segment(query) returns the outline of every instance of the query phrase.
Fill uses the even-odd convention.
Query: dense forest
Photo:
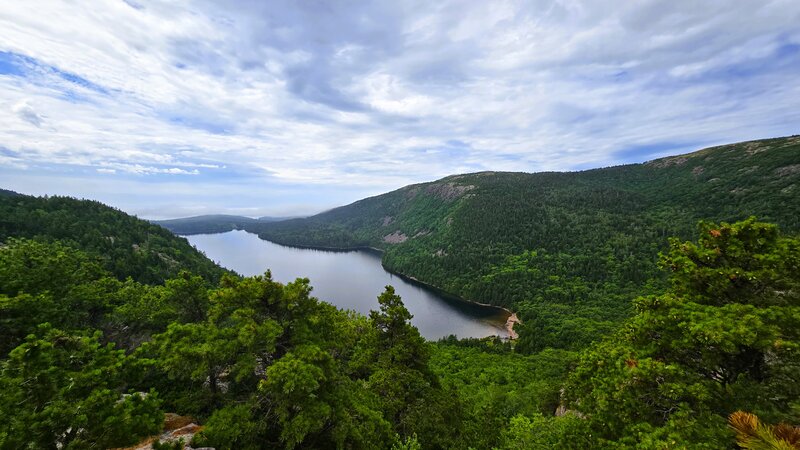
[[[665,276],[657,267],[657,253],[666,250],[668,237],[691,238],[698,220],[735,221],[755,215],[788,231],[800,231],[800,137],[788,137],[721,146],[643,163],[578,172],[556,173],[508,173],[488,172],[451,176],[435,182],[412,185],[380,196],[368,198],[309,218],[242,226],[268,240],[287,245],[331,247],[375,247],[384,250],[383,264],[387,269],[417,278],[463,298],[508,307],[518,312],[521,319],[519,350],[533,352],[549,347],[578,350],[606,334],[632,313],[629,300],[639,294],[661,292],[667,285]]]
[[[447,339],[434,343],[425,341],[410,323],[410,315],[390,285],[378,297],[378,307],[367,316],[340,310],[311,296],[307,278],[283,285],[265,276],[243,278],[199,262],[184,240],[165,234],[156,251],[175,256],[176,263],[142,271],[136,256],[157,228],[94,202],[14,196],[8,199],[17,218],[5,221],[0,261],[0,448],[82,449],[123,447],[146,439],[153,448],[213,447],[218,449],[299,448],[490,449],[699,448],[798,448],[800,409],[800,239],[781,234],[777,226],[750,219],[732,224],[701,223],[696,242],[673,239],[658,262],[669,281],[662,293],[637,297],[631,317],[606,337],[580,352],[551,347],[528,355],[502,339]],[[123,251],[108,253],[85,235],[97,232],[105,238],[113,227],[116,242],[127,242]],[[162,430],[184,425],[189,441],[159,442]],[[26,211],[39,219],[38,233],[30,232]],[[55,237],[48,225],[57,219],[64,226]],[[190,270],[211,268],[211,276],[198,276]]]
[[[567,174],[473,174],[406,188],[307,219],[257,226],[264,237],[280,236],[295,244],[381,247],[386,265],[412,275],[431,266],[433,281],[455,293],[515,307],[525,320],[517,343],[496,338],[424,340],[410,322],[411,316],[391,286],[377,293],[376,309],[366,316],[340,309],[312,296],[307,278],[281,285],[266,274],[244,278],[220,268],[171,232],[94,201],[0,193],[0,449],[68,449],[119,448],[144,442],[153,449],[196,447],[224,449],[295,448],[490,449],[651,449],[800,448],[800,238],[798,232],[799,138],[788,138],[720,147],[646,164]]]
[[[182,270],[188,270],[213,282],[217,282],[225,271],[209,260],[184,239],[175,236],[164,228],[133,217],[95,201],[78,200],[66,197],[34,197],[6,191],[0,193],[0,243],[12,237],[51,242],[60,241],[69,246],[86,251],[98,257],[103,268],[119,279],[131,277],[146,283],[158,283],[175,276]]]

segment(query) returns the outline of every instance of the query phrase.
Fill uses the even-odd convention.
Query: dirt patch
[[[433,255],[437,257],[442,257],[447,256],[447,252],[446,251],[442,249],[438,249]]]
[[[187,416],[182,416],[177,414],[171,413],[165,413],[164,427],[165,431],[173,431],[182,428],[195,422],[194,418]]]
[[[692,173],[694,176],[698,176],[702,174],[704,171],[704,167],[700,166],[697,166],[692,169]]]
[[[382,218],[382,226],[387,226],[393,222],[394,220],[394,218],[390,216],[386,216]]]

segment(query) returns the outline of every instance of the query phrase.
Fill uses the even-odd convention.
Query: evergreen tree
[[[800,239],[780,236],[776,226],[757,222],[753,218],[733,224],[701,224],[701,236],[697,243],[672,240],[669,252],[662,257],[662,266],[670,272],[672,290],[664,295],[643,297],[636,301],[637,313],[620,332],[588,351],[571,377],[568,390],[573,406],[588,416],[600,438],[620,441],[642,448],[662,448],[672,442],[695,442],[710,449],[731,445],[733,436],[726,428],[726,416],[739,409],[747,409],[772,422],[785,421],[796,424],[800,418],[800,260]]]

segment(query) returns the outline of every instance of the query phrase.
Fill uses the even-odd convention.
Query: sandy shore
[[[521,320],[517,317],[516,313],[512,313],[508,318],[506,322],[505,327],[508,333],[509,339],[517,339],[518,335],[513,328],[516,323],[521,323]]]

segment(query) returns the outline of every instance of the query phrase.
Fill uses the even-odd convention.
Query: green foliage
[[[501,444],[497,449],[508,450],[546,450],[555,448],[569,450],[588,450],[594,448],[599,448],[593,441],[586,421],[572,414],[559,417],[545,416],[541,414],[535,414],[530,417],[518,415],[511,418],[509,427],[502,432]]]
[[[0,250],[0,293],[13,296],[22,293],[37,294],[47,292],[54,296],[64,296],[74,285],[81,284],[100,278],[105,273],[97,261],[80,251],[75,251],[61,243],[57,242],[51,244],[28,240],[11,239]]]
[[[225,392],[243,389],[253,391],[257,382],[254,372],[275,349],[276,341],[283,330],[275,320],[269,319],[264,311],[246,307],[232,309],[229,302],[239,300],[239,296],[254,284],[244,281],[228,280],[230,287],[215,292],[212,310],[207,321],[192,323],[171,322],[164,333],[158,334],[138,349],[138,355],[147,358],[152,358],[157,369],[155,378],[171,380],[169,384],[177,382],[184,389],[176,391],[175,406],[193,413],[202,413],[219,405]],[[177,390],[165,387],[167,392]],[[185,403],[190,399],[195,403]]]
[[[51,242],[11,239],[8,244],[0,249],[0,322],[4,331],[0,336],[0,354],[5,354],[20,343],[27,334],[34,332],[38,324],[47,322],[63,330],[104,329],[120,344],[130,348],[139,339],[137,335],[161,331],[171,322],[188,322],[202,320],[208,308],[207,281],[182,271],[177,279],[168,280],[163,286],[142,285],[130,279],[120,282],[98,264],[95,259],[58,241]]]
[[[798,421],[795,406],[800,394],[800,286],[800,240],[781,236],[775,226],[750,219],[733,224],[701,224],[701,237],[696,244],[671,241],[669,252],[662,256],[662,265],[670,271],[672,290],[666,294],[639,298],[635,303],[637,312],[620,332],[586,352],[570,378],[568,390],[573,406],[590,415],[599,436],[604,439],[619,440],[637,448],[660,448],[671,441],[707,443],[709,449],[729,445],[732,437],[726,430],[725,418],[736,409],[748,409],[772,421]]]
[[[159,431],[164,418],[156,395],[123,395],[126,389],[127,366],[130,362],[123,352],[101,344],[99,333],[89,336],[74,335],[42,325],[36,335],[30,335],[23,344],[13,350],[0,367],[0,448],[83,448],[96,447],[105,448],[132,444],[139,438]]]
[[[392,445],[392,450],[423,450],[415,434],[414,436],[409,437],[404,440],[398,438],[398,442]]]
[[[577,355],[561,350],[547,350],[535,355],[523,355],[516,353],[505,353],[499,354],[460,343],[455,344],[445,341],[434,346],[430,367],[440,379],[443,386],[458,396],[465,409],[461,433],[465,445],[477,448],[491,448],[500,444],[500,433],[512,417],[519,415],[532,416],[539,414],[548,416],[553,414],[560,402],[560,388]]]
[[[105,269],[121,280],[130,277],[141,283],[156,284],[178,275],[181,270],[187,270],[213,283],[219,280],[224,271],[191,246],[186,239],[175,236],[165,229],[94,201],[80,200],[64,197],[35,197],[19,195],[15,196],[0,196],[0,243],[13,238],[34,238],[51,241],[59,240],[74,248],[82,251],[99,261]]]
[[[233,404],[216,410],[207,421],[203,430],[193,438],[192,445],[196,447],[212,447],[222,449],[230,449],[253,450],[262,448],[262,442],[259,437],[265,434],[266,424],[253,414],[258,409],[248,403]]]
[[[4,331],[0,337],[0,354],[4,355],[21,342],[27,334],[34,332],[38,324],[48,322],[60,328],[73,329],[98,326],[102,315],[111,308],[103,297],[117,282],[109,278],[99,265],[86,255],[57,242],[51,243],[13,239],[4,247],[0,248],[0,322]]]
[[[163,443],[160,441],[156,441],[152,443],[152,450],[183,450],[185,446],[183,439],[179,439],[175,441]]]

